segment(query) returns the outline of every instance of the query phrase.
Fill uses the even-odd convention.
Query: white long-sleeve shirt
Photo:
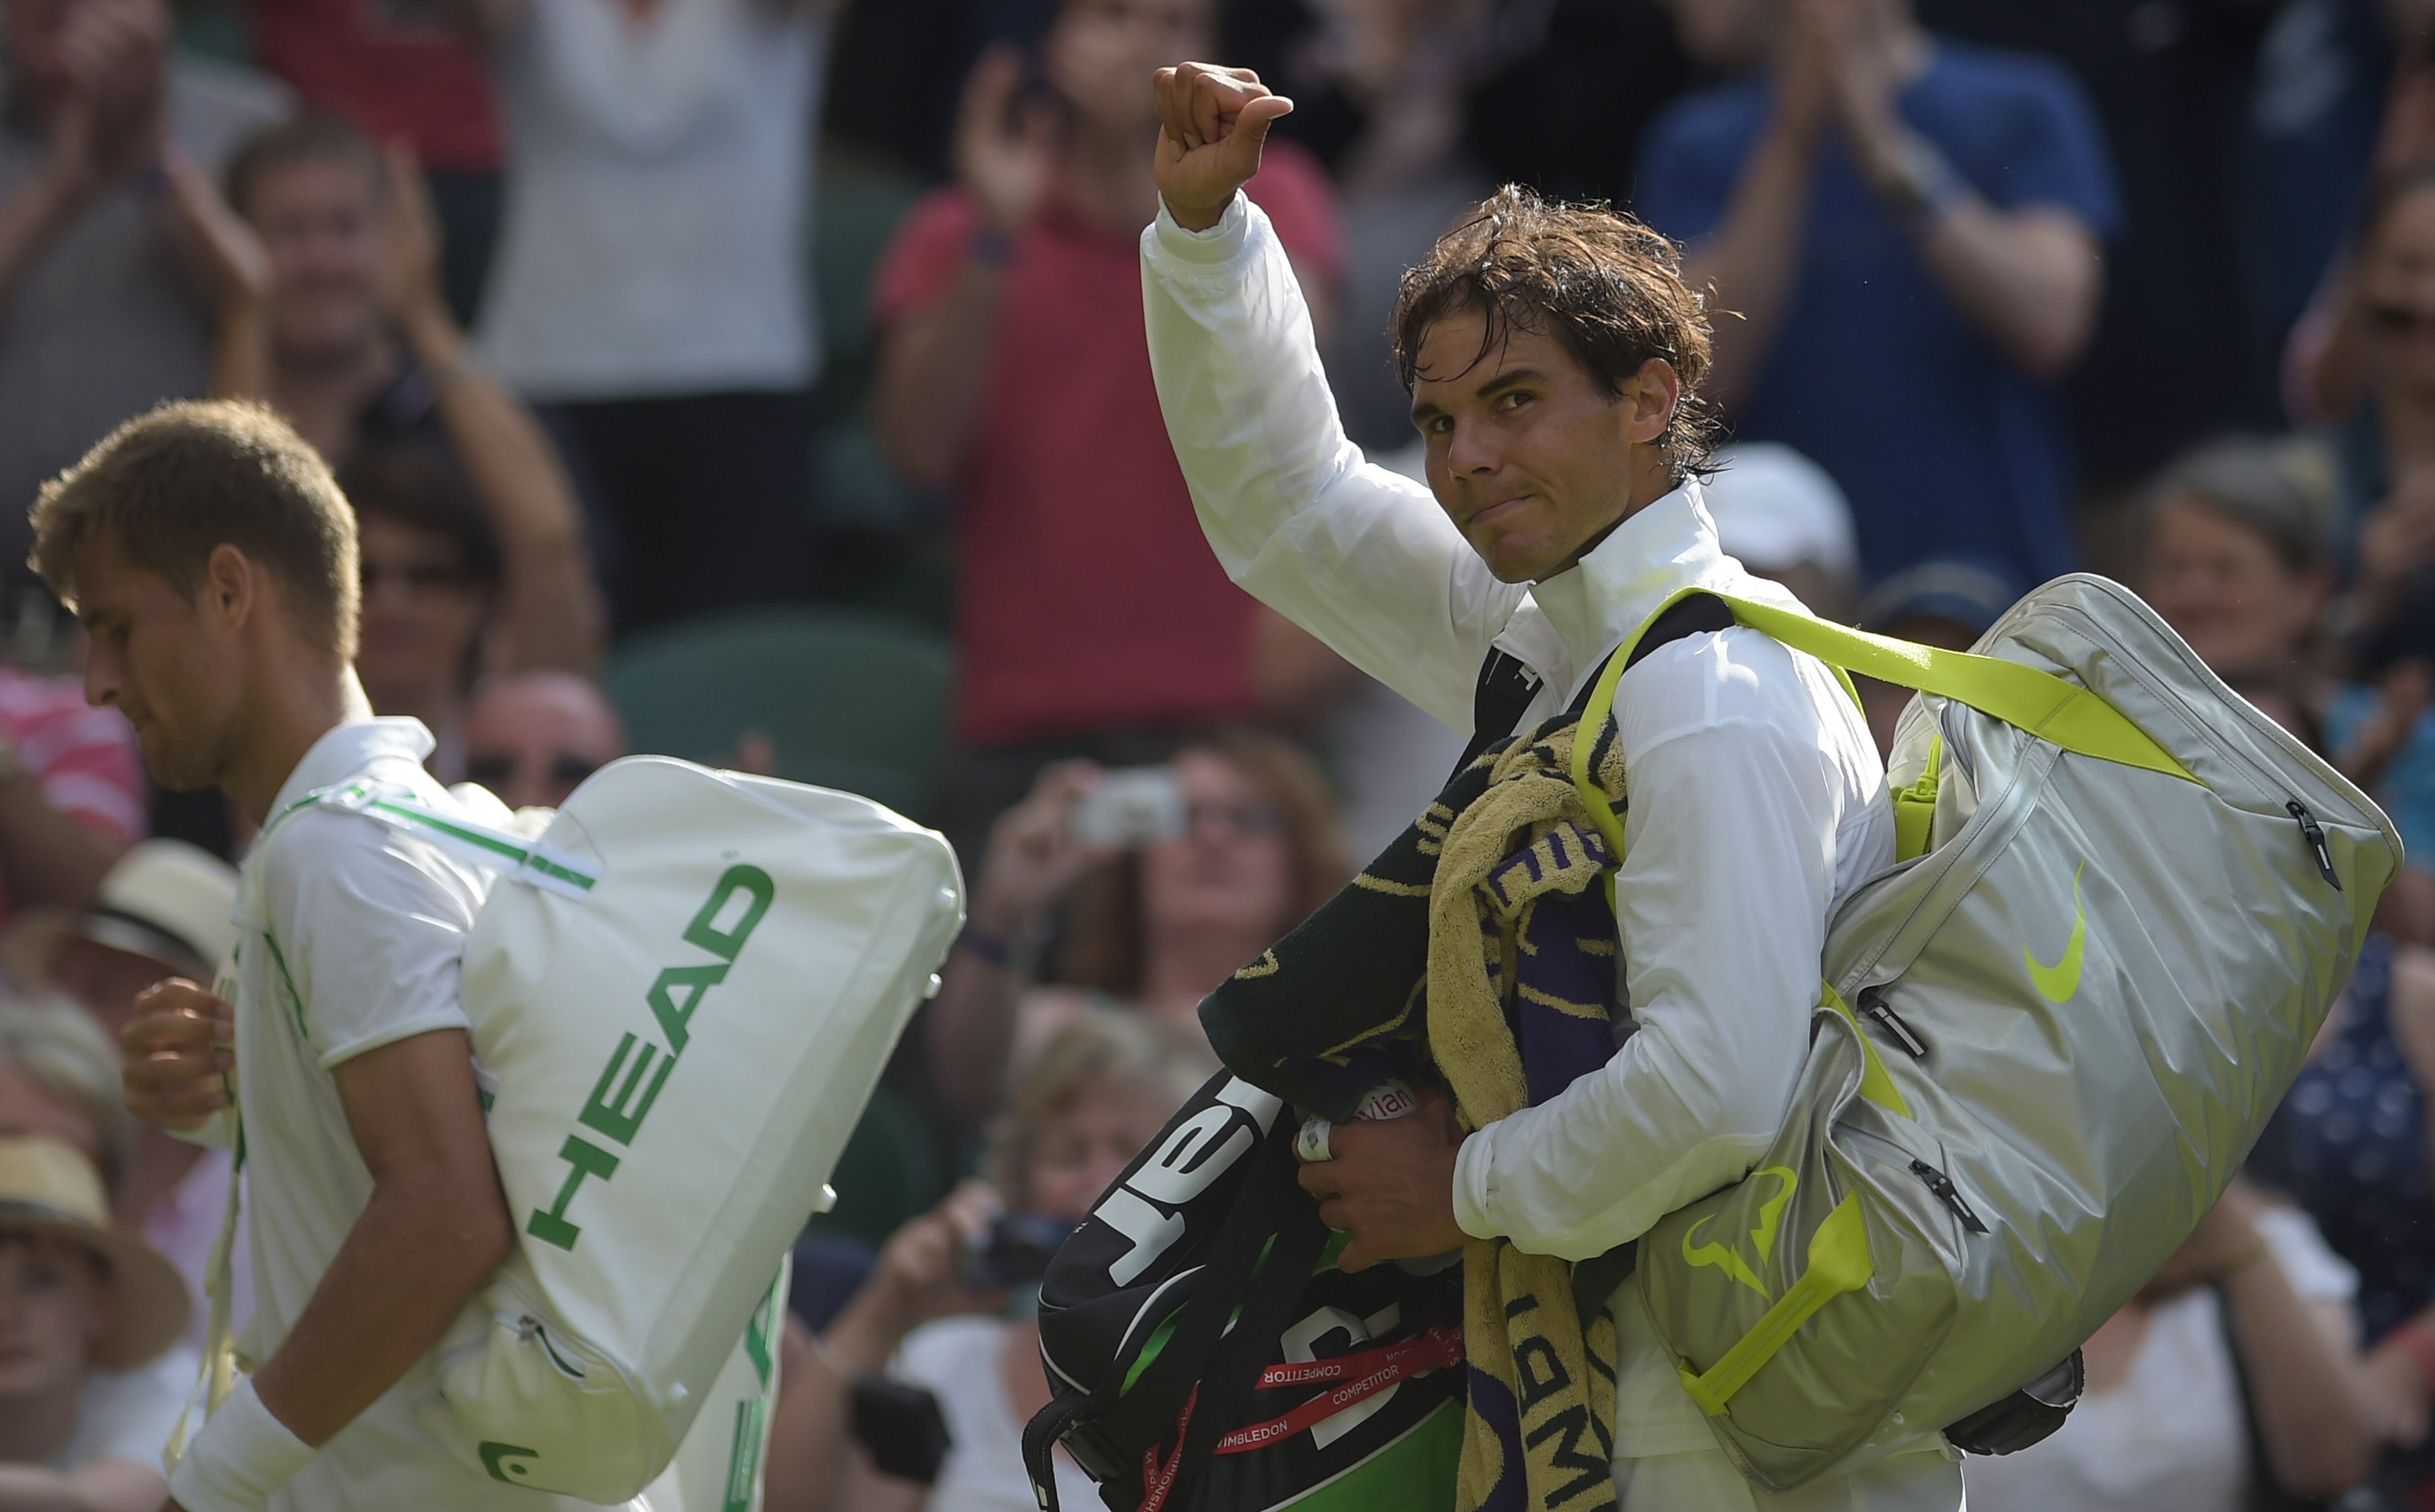
[[[1582,1260],[1638,1236],[1665,1214],[1744,1176],[1776,1134],[1805,1057],[1829,911],[1845,893],[1893,858],[1893,832],[1883,766],[1861,715],[1829,669],[1755,631],[1738,627],[1689,637],[1654,651],[1621,678],[1615,713],[1632,795],[1615,892],[1623,986],[1639,1028],[1608,1061],[1550,1100],[1479,1129],[1458,1159],[1454,1211],[1466,1233],[1508,1237],[1522,1250]],[[1142,239],[1148,348],[1168,430],[1209,541],[1235,581],[1448,725],[1465,729],[1477,669],[1492,645],[1520,659],[1542,681],[1524,726],[1562,711],[1612,650],[1672,593],[1693,585],[1797,609],[1789,594],[1721,553],[1696,479],[1636,511],[1573,568],[1528,587],[1498,582],[1424,488],[1369,463],[1341,432],[1291,267],[1263,215],[1240,197],[1215,229],[1190,233],[1162,212]],[[1618,1457],[1714,1447],[1634,1308],[1622,1317],[1626,1356]]]

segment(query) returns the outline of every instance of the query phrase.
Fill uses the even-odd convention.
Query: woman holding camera
[[[985,1181],[969,1181],[889,1238],[870,1279],[819,1335],[790,1320],[767,1470],[767,1512],[910,1512],[917,1507],[976,1512],[1032,1512],[1033,1501],[1019,1450],[1022,1425],[1050,1399],[1040,1363],[1035,1287],[1047,1256],[1211,1070],[1204,1054],[1160,1023],[1088,1007],[1055,1035],[1016,1079],[990,1133]],[[1096,1489],[1061,1452],[1057,1461],[1062,1504],[1089,1506]]]
[[[1338,845],[1333,806],[1317,770],[1297,747],[1270,734],[1234,731],[1191,741],[1162,767],[1113,773],[1080,762],[1048,767],[1024,801],[997,819],[977,870],[968,925],[944,969],[942,990],[927,1015],[927,1044],[939,1087],[951,1107],[974,1127],[986,1124],[1004,1087],[1003,1067],[1022,1059],[1089,1004],[1133,1005],[1198,1040],[1198,1002],[1328,899],[1351,875]]]

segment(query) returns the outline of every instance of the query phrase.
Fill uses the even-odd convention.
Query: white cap
[[[1705,504],[1716,523],[1722,550],[1754,571],[1783,571],[1807,560],[1843,579],[1857,578],[1858,560],[1849,505],[1841,490],[1822,468],[1791,447],[1767,442],[1738,442],[1718,450],[1713,459],[1721,471],[1704,486]]]
[[[232,919],[240,882],[236,868],[201,849],[179,840],[157,838],[139,843],[122,856],[104,877],[93,906],[80,914],[51,910],[29,913],[9,931],[5,948],[8,968],[23,983],[36,983],[47,977],[50,961],[61,939],[74,935],[131,954],[157,959],[181,971],[202,971],[206,981],[234,951],[240,934]]]

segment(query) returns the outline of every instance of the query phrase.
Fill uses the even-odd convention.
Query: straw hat
[[[94,1348],[94,1366],[120,1371],[152,1360],[179,1339],[189,1321],[191,1304],[186,1283],[171,1263],[152,1247],[110,1227],[109,1211],[100,1177],[91,1160],[75,1145],[52,1136],[0,1137],[0,1233],[46,1233],[83,1246],[102,1258],[114,1279],[114,1303],[109,1328]]]
[[[239,881],[237,869],[198,847],[173,839],[150,839],[132,847],[108,870],[92,907],[81,914],[56,909],[30,911],[0,939],[0,961],[19,982],[31,985],[46,980],[60,941],[73,936],[159,962],[207,984],[237,942],[238,932],[232,919]]]

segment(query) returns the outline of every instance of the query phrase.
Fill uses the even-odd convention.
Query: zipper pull
[[[1986,1234],[1989,1230],[1962,1197],[1955,1185],[1944,1173],[1922,1160],[1914,1159],[1908,1167],[1956,1215],[1970,1233]]]
[[[2333,865],[2323,831],[2307,807],[2297,799],[2287,800],[2286,807],[2299,825],[2304,842],[2310,849],[2317,867],[2324,880],[2338,891],[2342,890],[2341,884]]]
[[[1882,988],[1872,988],[1860,993],[1859,1011],[1886,1031],[1907,1054],[1915,1059],[1925,1057],[1928,1050],[1926,1042],[1898,1015],[1886,1003]]]

